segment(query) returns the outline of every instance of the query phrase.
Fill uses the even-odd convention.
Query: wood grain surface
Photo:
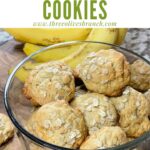
[[[8,70],[12,67],[14,66],[25,57],[25,56],[22,51],[22,47],[23,45],[21,43],[17,42],[14,40],[10,40],[10,41],[6,43],[1,46],[0,47],[0,113],[6,113],[3,102],[2,103],[3,97],[3,92],[6,81],[8,77]],[[0,150],[24,150],[23,145],[24,145],[22,140],[22,136],[19,134],[18,136],[17,131],[15,135],[15,136],[5,144],[0,147]]]

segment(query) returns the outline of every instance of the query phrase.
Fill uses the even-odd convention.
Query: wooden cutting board
[[[8,78],[8,70],[12,67],[14,66],[19,62],[25,57],[24,53],[22,52],[23,44],[20,43],[15,41],[16,40],[11,40],[1,46],[0,47],[0,112],[6,114],[6,113],[2,99],[3,99],[3,92],[7,78]],[[14,137],[5,144],[4,145],[0,147],[0,150],[23,150],[24,148],[22,146],[21,141],[21,135],[19,135],[16,133]]]
[[[24,53],[22,52],[23,44],[20,43],[15,41],[16,40],[13,40],[9,41],[1,46],[0,47],[0,91],[3,91],[6,81],[6,80],[8,76],[8,70],[12,67],[14,66],[19,62],[25,57]]]

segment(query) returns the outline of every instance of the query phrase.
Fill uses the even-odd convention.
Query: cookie
[[[82,114],[79,110],[74,109],[70,106],[64,101],[60,101],[54,101],[44,105],[37,110],[37,111],[33,113],[27,124],[27,130],[34,135],[43,140],[55,145],[68,148],[78,148],[82,142],[83,142],[87,135],[87,128],[85,124],[84,118]]]
[[[119,122],[120,126],[124,128],[129,127],[132,122],[137,120],[138,119],[148,117],[149,112],[149,108],[148,101],[143,94],[137,91],[130,87],[126,87],[126,89],[124,91],[122,96],[118,97],[111,98],[111,100],[113,103],[115,107],[118,112],[120,117]]]
[[[134,138],[137,138],[141,136],[145,133],[149,131],[150,131],[150,122],[148,118],[146,116],[145,118],[141,118],[131,122],[131,124],[126,128],[124,128],[125,132],[126,132],[127,136]]]
[[[119,95],[124,87],[129,84],[130,78],[130,72],[129,65],[124,55],[121,53],[111,49],[109,50],[100,50],[100,51],[96,53],[92,53],[89,55],[87,57],[80,65],[78,65],[76,69],[80,78],[82,79],[87,89],[91,91],[109,96],[115,96]]]
[[[69,67],[63,63],[54,61],[52,62],[46,63],[35,67],[30,73],[28,78],[25,83],[23,91],[25,96],[30,99],[31,103],[34,105],[43,105],[52,101],[59,100],[64,100],[69,101],[74,97],[75,91],[75,86],[73,73],[70,67]]]
[[[127,142],[128,140],[125,133],[120,127],[116,126],[114,127],[104,127],[97,131],[86,139],[83,143],[80,148],[82,150],[89,150],[89,149],[91,150],[102,149],[114,147],[120,145],[121,145]]]
[[[14,133],[14,127],[9,119],[6,115],[0,113],[0,145],[6,142],[6,141],[12,137],[13,137]]]
[[[103,127],[104,126],[112,126],[116,125],[117,121],[117,114],[115,108],[109,99],[105,96],[101,94],[93,93],[88,93],[79,96],[72,101],[71,104],[72,107],[77,108],[83,113],[86,123],[87,126],[89,131],[89,134],[91,134],[96,131]]]
[[[145,62],[142,60],[136,60],[131,66],[131,79],[130,86],[131,86],[135,89],[139,90],[140,91],[145,91],[149,89],[150,89],[150,65]]]

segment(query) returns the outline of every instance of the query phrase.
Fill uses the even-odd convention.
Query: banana
[[[26,43],[26,42],[29,43],[41,45],[48,45],[56,43],[68,41],[81,40],[85,40],[86,38],[89,34],[91,30],[92,29],[87,28],[71,29],[73,28],[61,29],[51,29],[33,28],[6,28],[8,29],[4,29],[13,36],[17,40]]]
[[[47,62],[51,60],[58,60],[70,55],[71,54],[75,52],[79,46],[78,47],[76,46],[65,46],[67,47],[63,47],[50,49],[45,52],[43,52],[35,56],[34,59],[35,60],[38,62]],[[28,56],[33,53],[42,48],[43,48],[42,46],[34,45],[35,44],[26,43],[24,46],[23,50],[26,55]]]
[[[59,60],[64,58],[67,59],[74,59],[75,56],[73,55],[77,55],[83,50],[83,46],[85,50],[86,49],[87,49],[85,53],[88,53],[92,51],[96,51],[102,48],[105,49],[111,48],[108,46],[100,44],[80,44],[78,45],[70,46],[58,48],[51,49],[37,55],[33,58],[38,62],[47,62],[51,60]],[[104,29],[101,28],[97,29],[93,29],[86,40],[87,41],[97,41],[109,43],[113,44],[115,41],[117,37],[118,31],[118,29]],[[41,46],[38,46],[33,44],[27,43],[26,43],[23,49],[24,53],[27,55],[29,55],[34,52],[44,47]],[[72,60],[71,62],[78,61],[76,60]],[[85,55],[84,52],[82,55]],[[88,46],[85,47],[85,45],[86,45]],[[81,57],[83,56],[79,56]]]
[[[17,71],[15,75],[20,81],[24,83],[29,74],[30,71],[36,66],[40,64],[40,63],[27,62],[26,64]],[[8,74],[11,74],[14,69],[15,68],[11,68],[10,70],[9,68]]]
[[[128,30],[129,29],[123,28],[119,28],[118,31],[118,37],[115,43],[115,44],[120,45],[122,44],[125,38],[126,34]]]
[[[87,55],[88,54],[91,52],[96,52],[100,50],[101,49],[108,49],[112,47],[107,45],[101,44],[96,43],[98,44],[93,43],[95,44],[89,43],[84,43],[86,44],[82,44],[79,49],[67,57],[65,57],[65,58],[60,61],[62,61],[66,63],[72,67],[73,68],[75,68]],[[118,34],[118,29],[110,28],[112,29],[108,28],[100,28],[96,29],[92,29],[91,33],[90,34],[86,40],[89,41],[96,41],[103,42],[107,43],[114,44],[117,38]]]

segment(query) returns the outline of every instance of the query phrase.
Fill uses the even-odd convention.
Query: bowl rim
[[[114,48],[118,48],[134,55],[138,57],[143,60],[149,64],[150,64],[150,63],[148,60],[134,52],[123,47],[113,44],[103,42],[95,41],[72,41],[68,42],[65,42],[52,45],[42,48],[33,53],[26,57],[20,62],[18,63],[8,78],[4,89],[3,100],[5,107],[7,113],[9,117],[17,129],[24,135],[32,141],[41,146],[48,147],[46,148],[51,148],[57,150],[74,150],[72,149],[63,147],[52,144],[45,141],[37,137],[30,133],[19,123],[15,117],[15,115],[13,112],[9,103],[9,99],[8,95],[10,86],[13,81],[15,74],[19,68],[29,60],[36,55],[40,53],[48,50],[53,48],[57,48],[61,46],[66,46],[74,44],[90,43],[101,44],[116,47]],[[150,131],[146,133],[138,138],[134,139],[134,140],[129,142],[115,147],[104,149],[102,150],[121,150],[129,148],[133,148],[144,141],[150,137]]]

